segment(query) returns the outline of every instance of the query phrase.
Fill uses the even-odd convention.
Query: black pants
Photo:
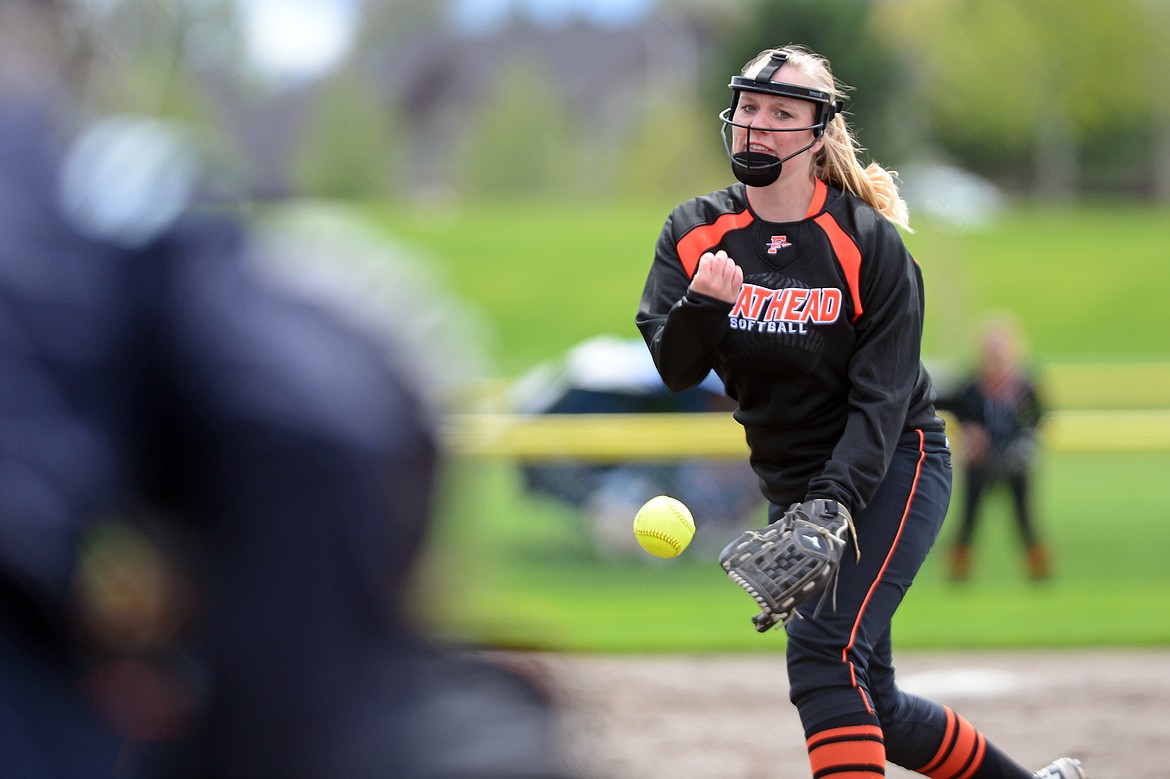
[[[886,760],[929,776],[967,775],[973,779],[1030,779],[1032,774],[1003,754],[967,721],[945,706],[903,691],[896,685],[892,654],[891,620],[937,538],[946,515],[952,487],[952,466],[947,438],[943,432],[910,431],[901,437],[884,481],[869,505],[855,516],[861,555],[858,562],[848,547],[839,577],[835,610],[829,602],[814,620],[815,603],[801,608],[802,617],[788,624],[787,658],[791,701],[798,707],[815,770],[825,770],[824,760],[854,761],[859,754],[869,764]],[[857,751],[846,757],[820,758],[816,745],[821,738],[833,741],[857,739]],[[845,754],[838,743],[835,755]],[[781,508],[774,506],[772,520]]]
[[[1007,474],[999,474],[986,467],[970,466],[966,469],[965,490],[962,520],[957,538],[957,546],[968,546],[972,544],[977,524],[980,505],[988,490],[1001,482],[1008,488],[1022,542],[1028,549],[1036,546],[1039,540],[1033,524],[1030,502],[1030,478],[1027,471],[1020,471]]]
[[[944,433],[917,431],[902,435],[885,479],[869,505],[855,517],[861,554],[859,563],[847,548],[837,587],[835,611],[828,602],[816,619],[811,619],[812,604],[800,610],[805,619],[792,620],[788,628],[788,665],[792,701],[797,705],[806,731],[848,714],[873,714],[891,703],[877,695],[895,696],[889,631],[891,619],[940,532],[950,498],[952,474],[949,447]]]

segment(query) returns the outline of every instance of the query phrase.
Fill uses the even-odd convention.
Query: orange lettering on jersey
[[[785,305],[785,301],[790,296],[791,289],[783,289],[775,292],[772,302],[761,319],[761,321],[782,321],[782,311]]]
[[[809,289],[787,288],[783,296],[784,300],[781,317],[785,321],[798,322],[807,320],[805,305],[809,299]]]
[[[839,317],[842,303],[842,291],[835,288],[821,288],[819,293],[814,320],[818,322],[833,322]]]
[[[755,285],[744,284],[730,315],[734,317],[741,317],[753,319],[759,318],[761,309],[776,296],[778,291]]]
[[[729,315],[733,319],[747,319],[765,322],[776,322],[830,324],[836,321],[841,314],[842,290],[835,288],[810,288],[792,287],[776,290],[745,283]]]
[[[765,288],[757,287],[755,293],[750,311],[750,317],[758,319],[765,306],[769,306],[779,293],[778,291]]]

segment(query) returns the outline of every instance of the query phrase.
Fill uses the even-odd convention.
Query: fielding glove
[[[760,607],[761,613],[751,618],[757,631],[765,632],[778,623],[786,624],[794,617],[799,606],[819,593],[822,597],[813,616],[818,615],[831,586],[835,594],[835,584],[844,550],[850,535],[857,551],[856,531],[849,511],[834,500],[816,499],[792,505],[780,519],[761,530],[747,530],[724,548],[720,555],[720,563],[731,579],[748,593]]]

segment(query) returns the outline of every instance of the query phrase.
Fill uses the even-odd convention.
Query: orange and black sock
[[[877,725],[866,724],[862,725],[835,727],[811,734],[807,739],[808,753],[814,779],[872,779],[885,776],[886,756],[882,731]]]
[[[943,706],[946,716],[946,729],[941,743],[934,757],[923,767],[916,769],[917,773],[936,779],[1031,779],[1032,774],[1003,753],[986,739],[984,735],[968,722],[948,707]]]

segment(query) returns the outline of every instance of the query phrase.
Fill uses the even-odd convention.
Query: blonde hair
[[[910,231],[908,207],[899,193],[895,171],[888,171],[875,161],[864,167],[858,156],[863,149],[840,113],[836,113],[825,129],[822,147],[815,154],[813,161],[813,173],[815,177],[857,196],[873,207],[887,219],[905,230]],[[790,44],[782,47],[764,50],[744,67],[741,75],[750,75],[775,53],[781,52],[787,55],[787,63],[799,70],[812,81],[818,89],[828,93],[834,100],[843,96],[850,88],[836,79],[826,58],[803,46]]]

